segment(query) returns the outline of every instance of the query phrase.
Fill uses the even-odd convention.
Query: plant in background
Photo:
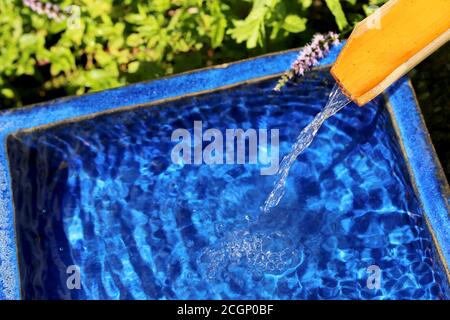
[[[154,78],[204,66],[232,61],[267,52],[302,46],[316,32],[326,30],[350,30],[352,24],[364,18],[366,5],[380,5],[380,0],[148,0],[0,0],[0,108],[13,107],[46,100],[70,94],[82,94],[89,91],[96,91]],[[75,12],[69,8],[79,8]]]
[[[332,47],[340,43],[339,39],[339,35],[333,32],[329,32],[326,34],[315,34],[310,44],[303,47],[295,61],[292,64],[291,69],[284,73],[273,90],[280,91],[281,89],[287,82],[295,77],[299,77],[303,76],[305,72],[309,71],[312,67],[318,63],[320,59],[325,57],[328,53]]]
[[[244,20],[233,20],[234,27],[228,30],[228,34],[239,43],[245,42],[248,50],[259,46],[263,47],[265,44],[267,31],[270,30],[270,39],[273,40],[280,36],[286,36],[290,33],[298,33],[305,30],[307,19],[296,14],[296,12],[301,12],[311,6],[312,1],[301,1],[298,3],[293,3],[289,1],[273,0],[255,0],[249,13]]]
[[[316,7],[321,4],[321,1],[305,0],[290,1],[280,0],[254,0],[250,13],[242,20],[233,20],[234,27],[227,32],[239,43],[244,42],[249,50],[258,46],[264,46],[269,29],[270,33],[269,39],[273,40],[281,36],[286,36],[290,33],[297,33],[306,31],[309,12],[315,9],[310,7]],[[350,26],[343,10],[340,0],[325,0],[326,5],[334,17],[337,26],[340,32],[349,28]],[[352,5],[356,5],[358,0],[344,0]],[[386,1],[380,0],[376,2]]]

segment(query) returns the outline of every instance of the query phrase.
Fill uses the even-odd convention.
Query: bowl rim
[[[146,106],[184,97],[205,93],[278,76],[288,69],[302,48],[295,48],[225,64],[194,70],[149,81],[141,82],[125,86],[78,96],[72,96],[0,112],[0,262],[0,299],[20,299],[21,295],[17,248],[15,235],[14,210],[11,187],[10,169],[6,146],[6,140],[9,136],[22,132],[37,130],[67,122],[79,121],[106,113]],[[450,259],[450,188],[432,143],[410,80],[405,75],[384,92],[387,108],[403,154],[415,192],[420,203],[428,229],[431,235],[448,283],[450,283],[449,263]],[[334,62],[345,42],[334,47],[326,57],[320,61],[316,68],[328,68]]]

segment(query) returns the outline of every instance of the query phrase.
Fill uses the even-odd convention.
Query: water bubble
[[[208,279],[216,279],[230,266],[238,266],[254,274],[280,274],[291,268],[301,263],[303,259],[303,254],[298,252],[295,248],[295,244],[284,233],[278,232],[273,232],[268,234],[260,233],[252,233],[246,230],[244,231],[237,231],[229,233],[224,239],[214,246],[209,247],[202,252],[198,261],[200,266],[204,271]]]

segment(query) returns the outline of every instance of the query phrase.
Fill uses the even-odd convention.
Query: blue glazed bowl
[[[177,128],[191,129],[195,121],[202,121],[203,125],[224,131],[228,128],[278,129],[280,133],[280,156],[287,153],[297,134],[320,109],[333,85],[327,66],[333,63],[341,47],[335,47],[315,70],[277,94],[271,90],[279,75],[288,68],[297,55],[297,49],[78,97],[71,97],[0,113],[0,137],[4,143],[0,149],[0,299],[375,299],[448,299],[450,249],[449,188],[428,134],[409,80],[405,77],[389,88],[386,93],[363,108],[348,106],[324,125],[315,141],[293,167],[287,185],[287,191],[278,208],[268,216],[261,213],[259,207],[271,189],[276,176],[261,176],[258,166],[232,164],[213,167],[206,165],[180,166],[170,162],[171,134]],[[373,270],[381,271],[380,287],[370,286],[370,277]]]

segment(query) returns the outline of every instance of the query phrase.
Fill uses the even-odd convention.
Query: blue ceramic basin
[[[200,121],[205,129],[279,129],[279,157],[288,152],[298,133],[323,106],[333,85],[328,69],[341,48],[335,48],[315,70],[279,93],[271,91],[279,75],[288,68],[298,51],[293,50],[120,88],[3,112],[0,116],[0,137],[3,142],[0,152],[0,299],[448,299],[450,250],[448,185],[431,143],[409,80],[403,77],[385,93],[363,108],[350,104],[324,124],[315,140],[294,165],[287,182],[287,192],[276,209],[265,215],[259,209],[276,181],[274,175],[261,175],[261,164],[183,164],[171,162],[172,133],[181,127],[192,133],[194,123]],[[373,270],[378,270],[378,285],[373,285]]]

